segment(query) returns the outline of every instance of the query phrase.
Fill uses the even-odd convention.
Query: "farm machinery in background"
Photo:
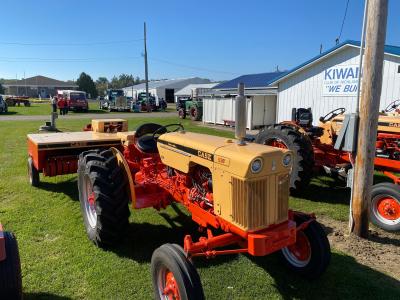
[[[150,109],[148,109],[147,98],[146,96],[146,92],[142,92],[137,95],[136,105],[138,106],[138,107],[140,111],[165,111],[167,107],[167,103],[164,99],[157,98],[149,93],[148,102],[149,100]]]
[[[127,112],[131,110],[131,101],[128,101],[127,97],[124,95],[124,91],[121,89],[107,89],[105,93],[106,93],[105,97],[103,99],[99,97],[99,105],[100,109],[107,110],[110,112],[115,111],[127,111]]]
[[[134,210],[152,207],[159,210],[178,202],[190,212],[192,220],[198,224],[202,237],[196,241],[189,235],[184,236],[183,247],[175,244],[164,244],[154,251],[151,261],[151,270],[155,299],[204,299],[201,281],[192,261],[197,257],[212,258],[219,255],[247,253],[253,256],[263,256],[278,251],[286,265],[293,271],[307,278],[315,278],[321,275],[328,266],[331,254],[329,242],[324,231],[313,215],[290,210],[288,206],[289,194],[289,173],[292,167],[293,153],[287,150],[244,142],[246,120],[244,90],[243,86],[237,96],[236,140],[196,133],[186,132],[181,124],[162,125],[151,123],[143,124],[134,131],[128,131],[126,120],[92,120],[91,131],[67,133],[28,134],[28,163],[31,185],[39,185],[39,172],[49,177],[78,171],[78,184],[80,205],[88,238],[99,247],[115,245],[127,228],[130,212],[128,202]]]
[[[22,286],[21,267],[18,246],[17,241],[13,233],[5,231],[4,232],[1,223],[0,225],[0,295],[2,299],[22,299]]]
[[[9,107],[18,106],[19,106],[22,104],[27,107],[31,106],[31,104],[28,96],[20,96],[4,95],[3,98],[6,102]]]
[[[351,178],[352,167],[354,163],[351,153],[344,151],[335,143],[340,135],[344,120],[345,108],[335,109],[319,119],[319,126],[313,126],[313,117],[311,109],[294,108],[292,112],[292,120],[284,122],[262,129],[254,139],[258,143],[293,150],[295,154],[294,162],[291,174],[290,187],[292,193],[300,192],[307,187],[313,174],[314,169],[322,170],[329,175],[346,180]],[[376,146],[375,169],[390,178],[395,183],[380,183],[373,186],[370,207],[370,219],[376,225],[388,231],[400,231],[400,178],[395,174],[400,172],[400,118],[396,116],[400,101],[393,101],[381,114],[378,121],[378,133],[376,139],[371,138],[371,142],[375,142]],[[348,186],[352,185],[348,181]]]
[[[184,119],[188,116],[194,121],[198,121],[202,120],[203,110],[203,103],[201,98],[195,97],[181,97],[177,99],[176,108],[178,112],[179,118]]]

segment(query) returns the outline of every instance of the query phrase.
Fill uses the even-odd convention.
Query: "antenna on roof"
[[[323,46],[321,42],[320,47],[320,52],[319,53],[321,54],[323,50]]]
[[[279,65],[277,65],[276,68],[276,72],[279,72]]]

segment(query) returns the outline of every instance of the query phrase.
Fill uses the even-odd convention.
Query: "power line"
[[[344,16],[342,22],[340,31],[339,35],[336,40],[336,44],[339,44],[340,39],[342,34],[345,22],[347,14],[349,2],[351,0],[347,0]]]
[[[137,57],[131,56],[127,56],[125,57],[97,57],[89,58],[91,57],[85,58],[52,58],[30,57],[0,57],[0,61],[7,62],[94,62],[98,61],[119,60],[126,60],[139,59],[142,57],[138,56]]]
[[[129,40],[109,41],[98,41],[94,42],[76,43],[39,43],[19,42],[8,42],[0,41],[1,46],[2,45],[8,45],[29,46],[79,46],[85,46],[100,45],[104,45],[125,44],[134,43],[136,42],[143,41],[143,37],[139,39]]]
[[[162,59],[156,58],[149,58],[149,60],[155,61],[183,68],[196,70],[210,72],[216,73],[220,73],[234,75],[238,75],[238,73],[229,72],[225,71],[209,69],[195,66],[191,66],[178,63],[176,63]]]

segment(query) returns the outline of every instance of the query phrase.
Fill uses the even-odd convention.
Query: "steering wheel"
[[[397,108],[400,104],[400,99],[398,100],[396,100],[390,103],[384,110],[385,113],[390,112],[396,109],[397,109]]]
[[[325,123],[331,120],[337,116],[342,114],[347,110],[344,108],[338,108],[333,110],[324,116],[319,119],[320,122]]]
[[[169,125],[162,126],[153,132],[152,137],[153,139],[157,141],[158,137],[162,135],[163,134],[171,132],[183,131],[184,129],[183,125],[181,124],[167,124]],[[173,130],[168,130],[169,127],[177,127]]]

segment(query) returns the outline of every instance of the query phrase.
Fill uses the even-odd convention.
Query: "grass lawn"
[[[62,176],[53,178],[42,178],[41,188],[31,188],[28,182],[26,164],[26,134],[37,130],[42,121],[0,122],[0,179],[0,220],[7,229],[15,232],[19,242],[22,265],[24,293],[24,299],[45,298],[58,299],[152,299],[150,271],[150,258],[154,249],[167,241],[182,244],[184,233],[197,231],[194,225],[186,215],[176,211],[171,207],[163,211],[148,209],[132,212],[129,229],[126,238],[114,250],[106,251],[97,248],[87,240],[80,211],[75,175]],[[196,262],[207,299],[290,299],[294,298],[343,299],[363,298],[368,299],[398,299],[399,291],[392,278],[358,263],[351,257],[334,250],[329,270],[318,280],[310,282],[289,273],[275,255],[259,258],[243,255],[219,257],[213,260],[198,259]],[[291,206],[297,209],[322,213],[341,220],[346,219],[348,212],[348,191],[333,187],[333,182],[329,178],[318,177],[313,182],[309,192],[302,199],[290,199]],[[188,130],[230,137],[231,133],[197,126],[184,119],[183,124]],[[79,130],[90,120],[58,120],[60,129]],[[147,120],[164,124],[178,122],[177,117]],[[130,128],[134,128],[146,119],[131,119]]]
[[[48,103],[31,103],[31,107],[26,107],[22,105],[20,106],[8,107],[8,113],[3,113],[0,115],[49,115],[51,112],[51,105]],[[98,101],[89,101],[89,113],[96,113],[105,114],[109,112],[99,109]],[[170,104],[166,111],[169,112],[176,111],[175,104]],[[82,114],[84,117],[84,113],[80,112],[69,112],[72,114]],[[114,113],[119,113],[117,112],[111,112]]]

